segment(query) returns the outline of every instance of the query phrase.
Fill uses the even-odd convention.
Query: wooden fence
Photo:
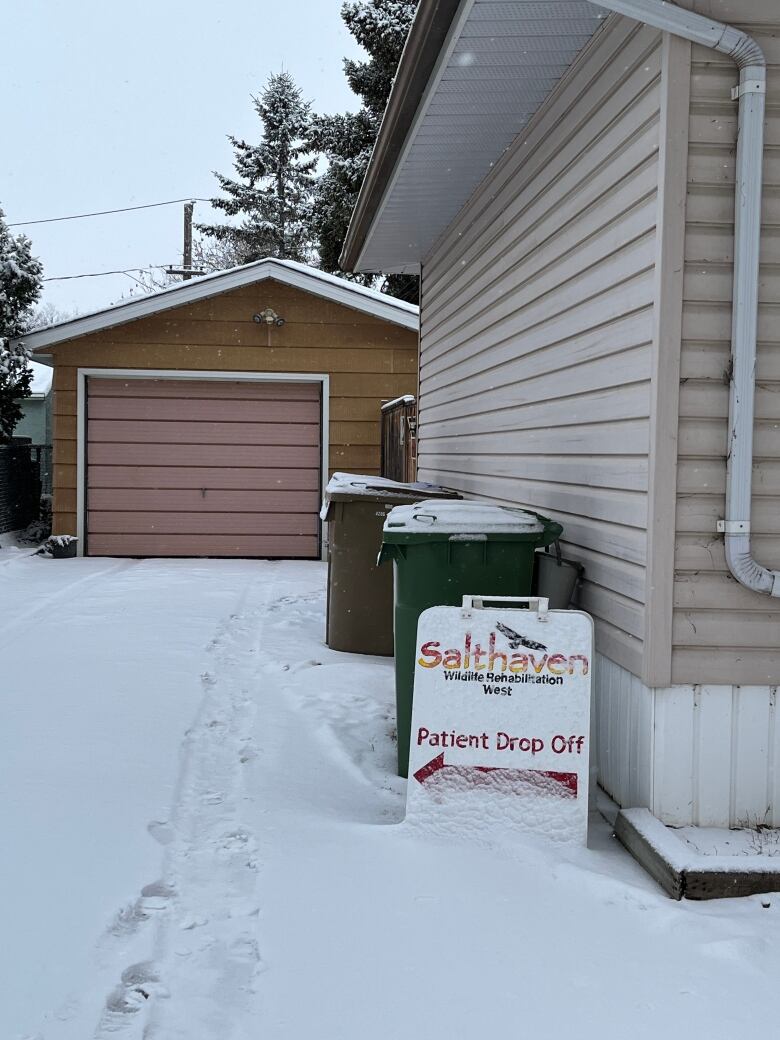
[[[383,403],[381,411],[381,476],[403,482],[413,482],[416,478],[416,402],[413,396],[408,395]]]

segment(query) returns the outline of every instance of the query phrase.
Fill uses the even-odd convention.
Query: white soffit
[[[586,0],[464,0],[422,101],[355,269],[362,271],[414,271],[505,150],[526,125],[609,13]]]

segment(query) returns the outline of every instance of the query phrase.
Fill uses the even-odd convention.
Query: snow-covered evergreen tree
[[[223,252],[237,258],[240,263],[248,263],[266,256],[308,262],[313,259],[312,227],[312,205],[317,159],[310,142],[310,105],[306,103],[288,72],[271,75],[261,95],[252,99],[262,125],[262,134],[258,145],[229,137],[235,153],[234,167],[238,176],[236,180],[214,173],[225,196],[211,200],[212,205],[229,216],[241,218],[239,223],[216,225],[195,225],[202,234],[234,247]]]
[[[0,208],[0,444],[9,441],[16,425],[23,414],[18,401],[30,395],[32,372],[28,365],[29,351],[21,344],[12,345],[11,340],[24,332],[26,320],[41,293],[42,263],[31,254],[31,242],[23,235],[13,236],[6,225],[3,212]]]
[[[321,266],[328,271],[339,271],[339,259],[350,218],[363,181],[399,61],[417,5],[417,0],[346,0],[341,9],[342,18],[351,33],[369,56],[366,61],[344,60],[344,68],[350,87],[362,100],[362,107],[355,113],[315,117],[313,140],[329,161],[328,169],[319,181],[314,211],[314,225],[319,244]],[[393,276],[387,287],[396,294],[401,294],[411,280],[405,276]]]

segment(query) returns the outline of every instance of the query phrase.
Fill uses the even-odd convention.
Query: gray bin
[[[569,609],[578,584],[584,572],[583,566],[577,562],[562,558],[559,542],[555,542],[550,551],[537,551],[535,558],[535,594],[549,600],[549,609]]]

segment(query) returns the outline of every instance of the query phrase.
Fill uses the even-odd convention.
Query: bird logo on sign
[[[515,650],[520,647],[524,647],[528,649],[540,651],[547,651],[547,646],[537,641],[531,639],[516,632],[507,626],[500,622],[496,622],[496,629],[508,640],[510,649]]]

